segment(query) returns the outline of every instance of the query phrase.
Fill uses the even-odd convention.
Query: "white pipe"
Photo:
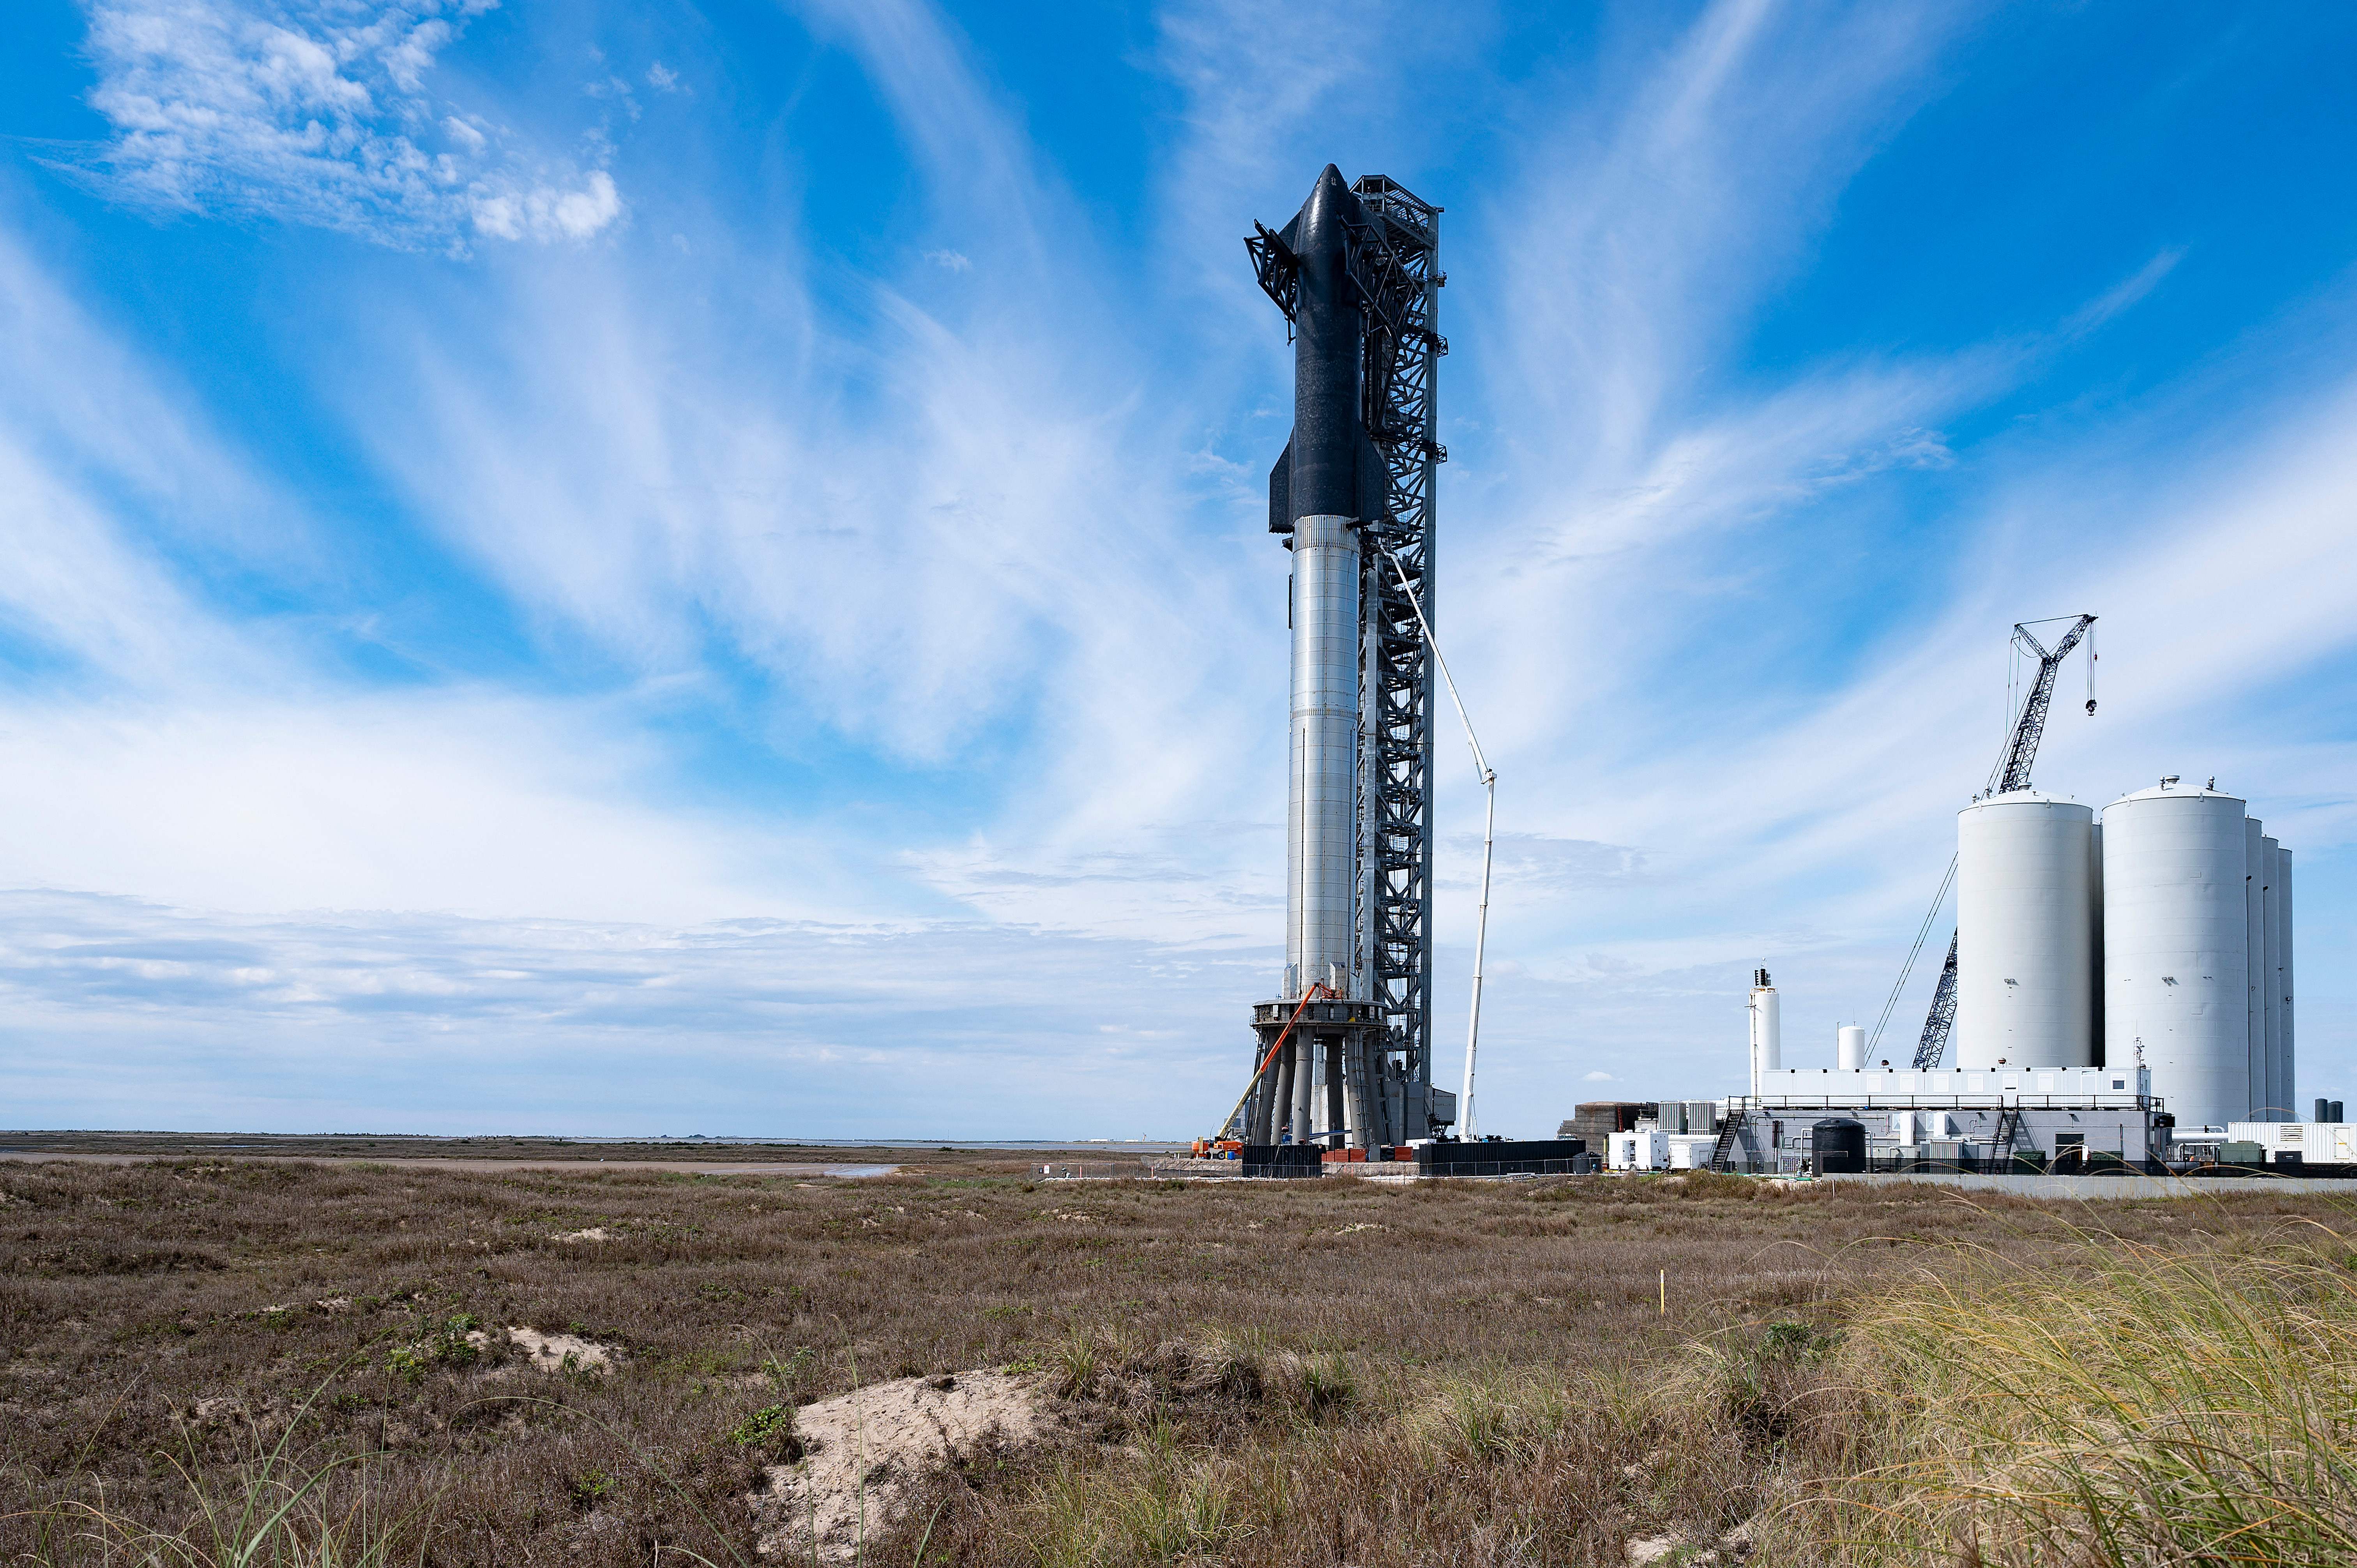
[[[1475,1070],[1483,974],[1487,909],[1490,897],[1494,818],[1494,774],[1484,768],[1483,779],[1486,794],[1483,867],[1480,897],[1477,918],[1477,933],[1460,1116],[1460,1136],[1469,1140],[1476,1135],[1473,1114]]]
[[[1469,1022],[1468,1042],[1458,1114],[1458,1136],[1469,1140],[1475,1136],[1474,1091],[1486,939],[1486,919],[1491,890],[1494,832],[1495,774],[1487,763],[1458,690],[1411,583],[1395,553],[1384,548],[1414,611],[1460,718],[1478,772],[1486,792],[1483,864]]]

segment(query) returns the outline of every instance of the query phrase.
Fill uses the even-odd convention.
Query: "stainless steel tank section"
[[[1959,1069],[2072,1068],[2093,1065],[2093,902],[2091,886],[2093,810],[2075,801],[2023,789],[1981,800],[1959,812],[1957,1014],[1955,1063]]]
[[[2246,1119],[2250,1107],[2248,864],[2243,800],[2220,791],[2165,784],[2114,801],[2104,812],[2105,1053],[2110,1067],[2148,1067],[2152,1093],[2165,1100],[2183,1132]]]
[[[1361,543],[1353,519],[1319,514],[1299,518],[1294,536],[1294,619],[1290,810],[1288,815],[1287,976],[1301,989],[1340,974],[1346,995],[1352,972],[1352,883],[1356,861],[1355,772],[1360,719],[1359,656]],[[1308,1084],[1305,1073],[1296,1088],[1297,1102],[1306,1112]]]

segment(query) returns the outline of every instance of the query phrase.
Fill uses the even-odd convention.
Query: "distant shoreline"
[[[829,1166],[904,1164],[907,1154],[946,1151],[962,1155],[1069,1154],[1103,1159],[1184,1151],[1185,1141],[830,1139],[804,1137],[651,1138],[508,1135],[193,1133],[157,1131],[0,1130],[0,1159],[114,1161],[191,1157],[407,1162],[489,1168],[518,1165],[587,1163],[625,1169],[749,1167],[740,1174],[809,1174]],[[780,1159],[787,1150],[812,1159]]]

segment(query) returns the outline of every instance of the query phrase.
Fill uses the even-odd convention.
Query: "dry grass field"
[[[2296,1197],[2083,1206],[1840,1184],[1794,1190],[1725,1177],[1437,1184],[1033,1182],[1017,1163],[945,1154],[872,1180],[181,1158],[118,1165],[0,1163],[0,1562],[597,1564],[760,1562],[751,1493],[798,1451],[793,1408],[892,1379],[1011,1367],[1052,1415],[1039,1438],[909,1477],[901,1516],[862,1518],[857,1560],[873,1564],[1512,1564],[1683,1562],[2349,1562],[2351,1404],[2350,1208]],[[2145,1487],[2154,1509],[2263,1543],[2268,1496],[2298,1494],[2303,1524],[2275,1554],[2056,1547],[2103,1534],[2071,1488]],[[2110,1435],[2086,1460],[2183,1426],[2190,1445],[2173,1471],[2054,1470],[2056,1432],[1980,1420],[2001,1403]],[[2233,1447],[2235,1397],[2298,1407],[2257,1466],[2225,1473],[2202,1455]],[[2180,1372],[2235,1367],[2239,1332],[2257,1359],[2233,1389]],[[2183,1299],[2207,1314],[2199,1344],[2170,1316]],[[2109,1392],[2146,1377],[2133,1412]]]

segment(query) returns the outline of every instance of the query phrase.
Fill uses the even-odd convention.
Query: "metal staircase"
[[[1989,1165],[1997,1175],[2010,1172],[2022,1120],[2018,1106],[2007,1105],[2004,1109],[1990,1145]]]
[[[1708,1165],[1709,1170],[1732,1173],[1734,1154],[1738,1144],[1739,1134],[1749,1117],[1749,1112],[1737,1112],[1728,1117],[1720,1129]]]

